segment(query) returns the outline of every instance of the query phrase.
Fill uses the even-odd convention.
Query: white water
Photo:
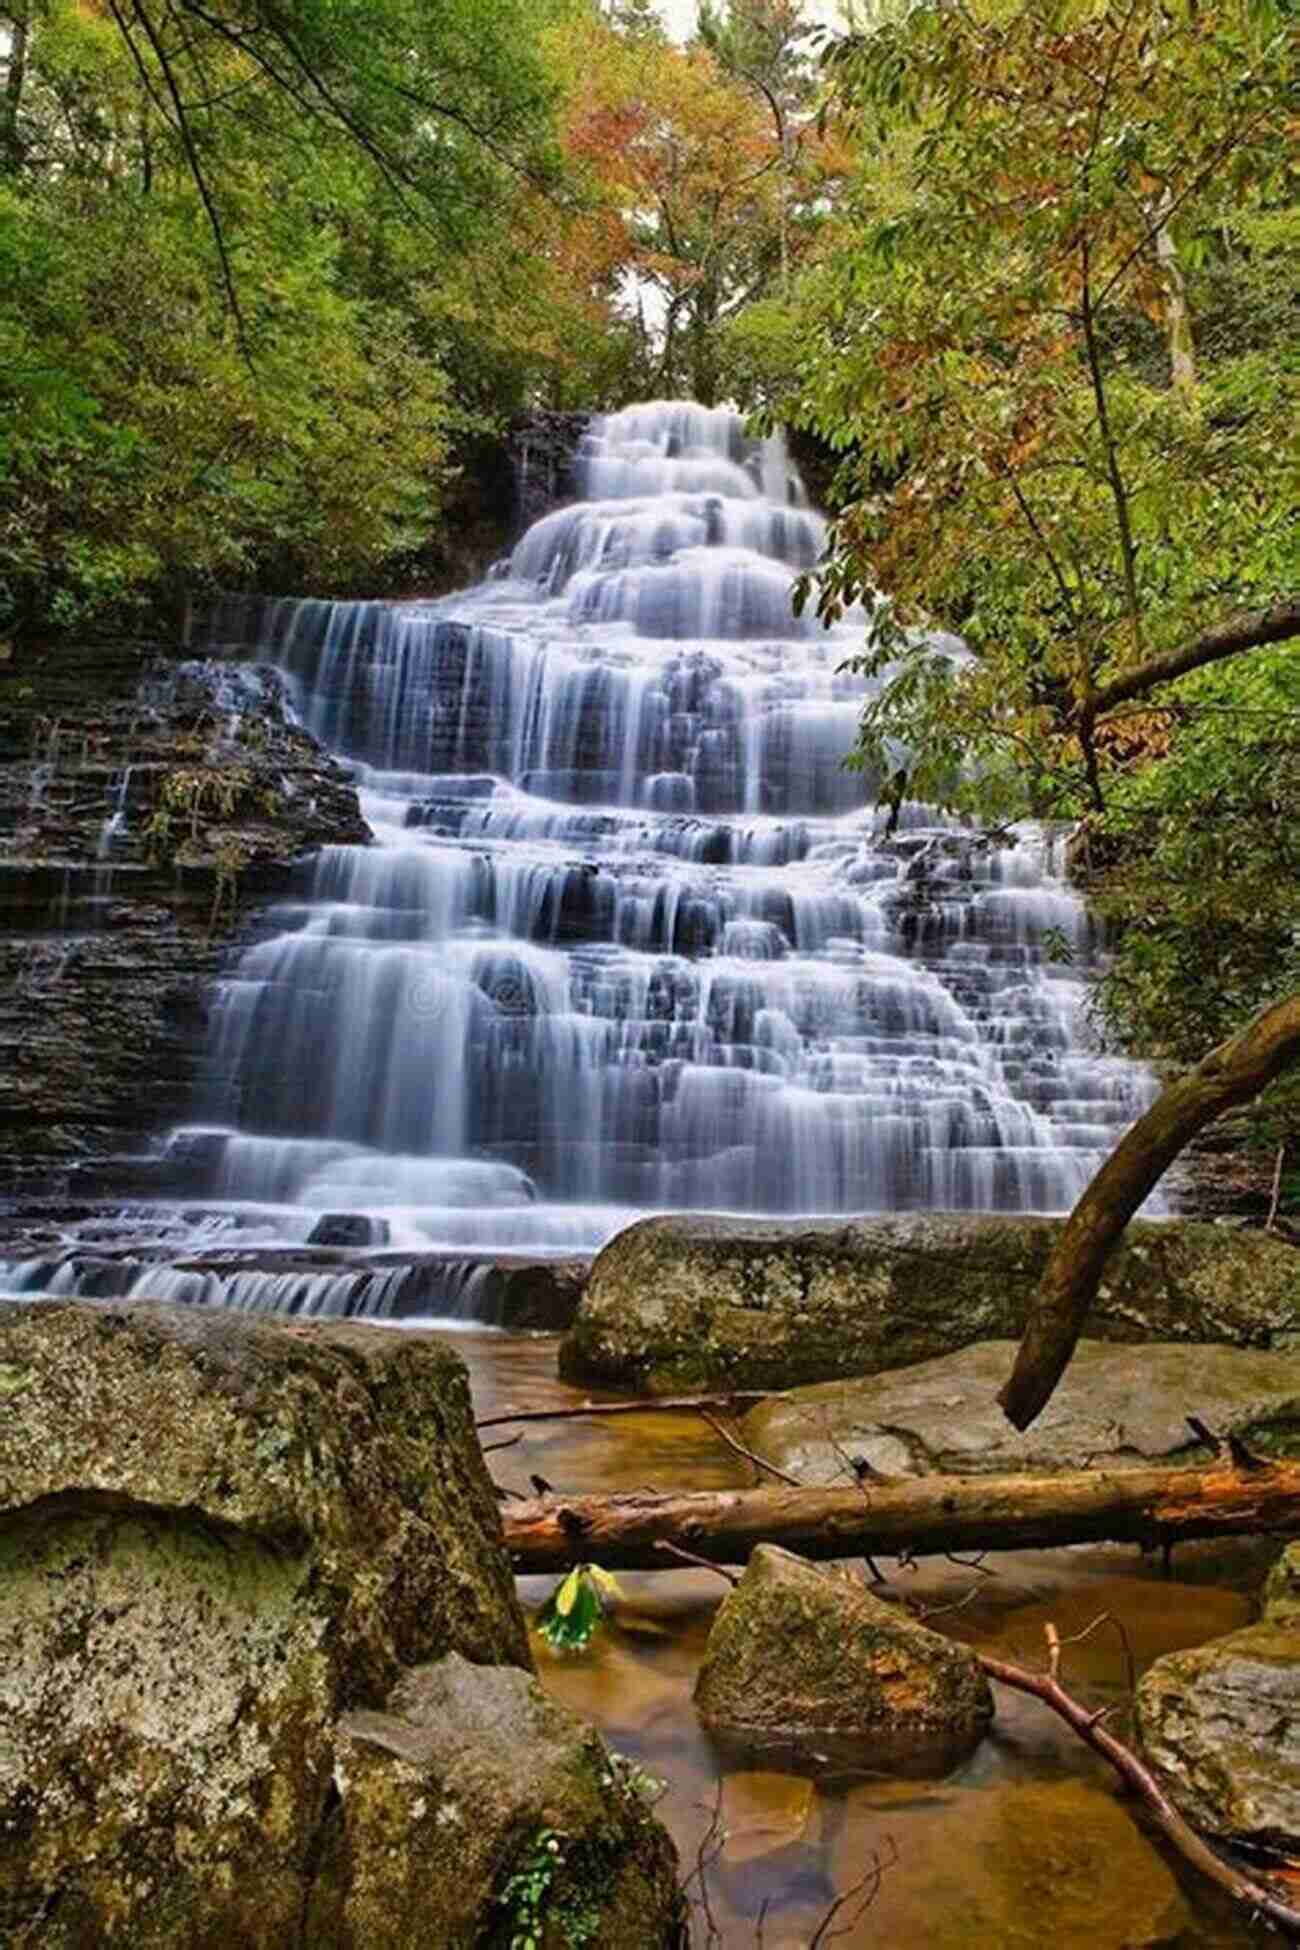
[[[290,675],[305,723],[356,766],[375,846],[326,849],[302,901],[284,905],[220,989],[203,1142],[212,1200],[249,1237],[305,1242],[321,1213],[368,1214],[376,1243],[464,1252],[590,1252],[638,1212],[678,1208],[778,1213],[1065,1210],[1148,1094],[1142,1071],[1089,1050],[1081,1012],[1091,930],[1041,834],[991,850],[912,806],[892,841],[867,805],[871,782],[845,769],[863,688],[836,668],[861,640],[860,619],[829,633],[791,611],[792,575],[816,560],[824,532],[778,442],[750,443],[729,411],[656,403],[600,421],[586,443],[587,500],[543,518],[521,540],[505,572],[454,598],[404,605],[287,602],[274,606],[260,654]],[[330,1304],[317,1295],[231,1292],[240,1304]],[[1040,944],[1048,928],[1071,942],[1073,964],[1047,965]]]

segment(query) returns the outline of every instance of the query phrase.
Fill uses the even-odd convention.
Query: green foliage
[[[1106,1031],[1175,1065],[1200,1055],[1259,1005],[1297,986],[1295,652],[1256,648],[1166,686],[1157,664],[1237,616],[1294,601],[1300,590],[1300,339],[1295,330],[1300,238],[1293,113],[1297,76],[1293,10],[1281,0],[1111,7],[1098,0],[1041,0],[972,9],[918,0],[829,43],[824,60],[837,118],[858,159],[847,199],[788,301],[739,320],[730,353],[748,400],[812,433],[842,457],[828,557],[798,593],[829,619],[864,609],[863,671],[872,680],[856,758],[910,793],[986,819],[1086,817],[1089,879],[1115,942],[1097,1004]],[[1136,689],[1107,704],[1104,690],[1122,681]]]
[[[621,384],[607,295],[539,279],[529,254],[546,227],[563,240],[573,222],[554,116],[562,86],[546,37],[586,0],[380,0],[379,6],[296,0],[290,11],[219,14],[184,0],[164,11],[140,0],[101,15],[72,0],[48,0],[33,15],[17,75],[0,38],[0,97],[14,111],[7,172],[0,172],[0,631],[126,621],[208,583],[347,591],[402,580],[434,530],[458,450],[551,383],[576,400]]]
[[[538,1615],[538,1630],[546,1641],[557,1651],[583,1651],[589,1646],[605,1616],[605,1599],[619,1597],[620,1590],[615,1578],[599,1566],[582,1563],[569,1572],[552,1593]]]
[[[1214,314],[1243,263],[1255,288],[1293,292],[1300,233],[1292,202],[1288,106],[1295,83],[1295,45],[1284,10],[1267,4],[1113,10],[1083,0],[1036,0],[1031,6],[976,12],[926,4],[830,50],[840,111],[860,150],[860,169],[838,249],[796,298],[806,324],[804,354],[779,405],[844,453],[840,514],[816,595],[829,617],[862,600],[872,619],[862,665],[879,683],[863,721],[863,747],[876,763],[906,747],[916,792],[987,813],[1074,814],[1095,803],[1111,755],[1081,749],[1076,722],[1090,690],[1242,608],[1268,602],[1297,586],[1296,339],[1278,295],[1244,334]],[[1191,382],[1170,383],[1189,320],[1196,353]],[[953,660],[925,633],[937,626],[959,632],[969,654]]]
[[[1259,653],[1241,668],[1206,671],[1186,683],[1177,701],[1168,752],[1135,770],[1116,787],[1103,818],[1086,822],[1081,869],[1096,907],[1110,926],[1113,949],[1099,983],[1098,1006],[1105,1029],[1174,1066],[1197,1060],[1258,1008],[1300,989],[1300,661],[1292,650]],[[1276,1085],[1255,1112],[1254,1127],[1263,1143],[1300,1137],[1300,1086]]]

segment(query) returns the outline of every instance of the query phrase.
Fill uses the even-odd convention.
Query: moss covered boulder
[[[342,1711],[381,1704],[407,1666],[458,1651],[477,1661],[529,1664],[525,1628],[499,1541],[499,1516],[475,1437],[462,1362],[436,1338],[352,1327],[297,1327],[199,1310],[45,1302],[0,1306],[0,1943],[39,1942],[48,1950],[105,1945],[215,1947],[295,1944],[333,1797],[334,1721]]]
[[[944,1768],[968,1753],[986,1731],[994,1710],[988,1683],[970,1650],[923,1627],[895,1605],[884,1603],[848,1574],[814,1565],[776,1546],[762,1545],[753,1552],[743,1576],[717,1612],[696,1684],[695,1701],[701,1718],[712,1730],[745,1747],[851,1761],[874,1768]]]
[[[1186,1420],[1192,1413],[1221,1439],[1233,1434],[1267,1453],[1300,1455],[1300,1360],[1289,1354],[1200,1344],[1129,1346],[1081,1341],[1054,1396],[1025,1433],[1011,1427],[996,1398],[1015,1358],[1014,1341],[983,1341],[946,1356],[883,1374],[798,1388],[759,1404],[743,1418],[746,1445],[807,1485],[853,1481],[856,1462],[885,1475],[1042,1473],[1091,1467],[1190,1466],[1210,1461],[1211,1451]]]
[[[1275,1567],[1265,1588],[1263,1614],[1258,1623],[1191,1650],[1166,1655],[1151,1666],[1139,1684],[1136,1700],[1138,1729],[1149,1763],[1185,1818],[1220,1841],[1291,1861],[1300,1860],[1300,1546],[1292,1545]]]
[[[533,1940],[540,1950],[599,1944],[603,1950],[669,1950],[681,1911],[675,1848],[638,1787],[643,1777],[608,1751],[600,1737],[517,1668],[478,1668],[452,1653],[439,1663],[414,1670],[401,1682],[382,1712],[355,1711],[340,1722],[334,1771],[339,1801],[327,1829],[306,1939],[343,1950],[469,1950]]]
[[[1061,1221],[943,1214],[851,1221],[770,1221],[682,1215],[641,1220],[615,1237],[596,1258],[574,1325],[560,1346],[560,1372],[574,1381],[664,1394],[692,1389],[787,1388],[838,1377],[867,1375],[937,1357],[981,1339],[1017,1337]],[[1263,1348],[1300,1345],[1300,1254],[1283,1241],[1222,1227],[1177,1221],[1131,1224],[1110,1263],[1088,1325],[1091,1335],[1104,1340],[1213,1342]]]

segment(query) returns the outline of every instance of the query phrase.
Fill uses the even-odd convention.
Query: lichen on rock
[[[1258,1623],[1193,1649],[1156,1659],[1139,1684],[1136,1701],[1138,1727],[1147,1761],[1185,1818],[1220,1841],[1294,1863],[1300,1854],[1300,1546],[1291,1545],[1265,1586],[1263,1614]]]
[[[944,1355],[978,1340],[1018,1337],[1061,1220],[983,1215],[935,1214],[855,1220],[761,1220],[675,1214],[638,1221],[616,1236],[595,1260],[574,1326],[560,1345],[560,1373],[575,1382],[670,1394],[691,1389],[780,1389],[896,1368]],[[1267,1348],[1293,1345],[1300,1334],[1300,1258],[1283,1242],[1222,1227],[1178,1221],[1132,1224],[1109,1264],[1088,1324],[1094,1338],[1117,1342],[1184,1341]]]
[[[599,1736],[519,1669],[474,1666],[455,1653],[407,1673],[381,1712],[352,1712],[339,1724],[335,1771],[338,1800],[329,1824],[308,1919],[308,1940],[345,1950],[498,1949],[534,1933],[540,1950],[665,1950],[674,1939],[680,1908],[674,1846],[631,1780]]]
[[[43,1302],[1,1306],[0,1546],[0,1942],[38,1941],[51,1950],[106,1944],[263,1949],[294,1943],[332,1793],[336,1716],[383,1701],[408,1665],[458,1651],[475,1660],[530,1665],[525,1626],[499,1540],[499,1514],[476,1442],[463,1363],[435,1337],[345,1326],[291,1326],[201,1310]]]
[[[717,1613],[694,1691],[697,1709],[708,1728],[747,1748],[826,1757],[827,1752],[872,1768],[946,1768],[969,1751],[985,1733],[994,1711],[989,1685],[970,1650],[929,1630],[846,1574],[818,1566],[775,1546],[761,1545],[751,1555],[745,1573]]]

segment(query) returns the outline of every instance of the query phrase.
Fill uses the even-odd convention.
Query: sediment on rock
[[[1222,1444],[1234,1436],[1261,1454],[1300,1456],[1300,1363],[1286,1353],[1198,1344],[1127,1345],[1082,1341],[1059,1389],[1040,1418],[1023,1434],[1009,1425],[995,1397],[1015,1355],[1015,1342],[987,1341],[918,1365],[853,1380],[828,1382],[790,1391],[748,1411],[741,1429],[746,1445],[805,1484],[853,1482],[855,1464],[888,1477],[939,1474],[1049,1473],[1090,1468],[1192,1467],[1207,1464],[1215,1453],[1187,1420],[1190,1414]]]
[[[1165,1791],[1190,1823],[1221,1842],[1293,1864],[1300,1860],[1300,1572],[1300,1546],[1291,1545],[1274,1568],[1264,1590],[1262,1616],[1257,1623],[1208,1644],[1160,1657],[1141,1678],[1136,1697],[1137,1724],[1146,1758]]]

